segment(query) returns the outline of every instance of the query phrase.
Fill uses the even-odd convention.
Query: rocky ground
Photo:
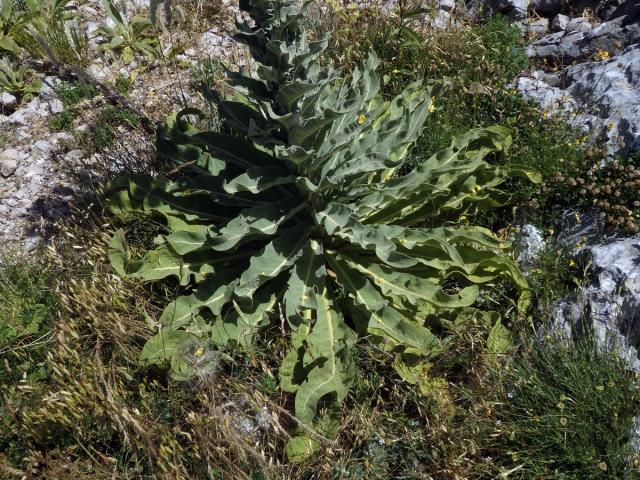
[[[9,92],[0,92],[0,243],[6,248],[30,251],[40,243],[56,220],[69,214],[74,201],[81,197],[82,189],[96,186],[99,174],[120,168],[125,164],[138,161],[139,157],[150,154],[153,136],[143,129],[117,128],[115,145],[106,151],[89,153],[68,131],[56,132],[50,125],[51,117],[64,111],[65,107],[58,94],[62,79],[69,80],[66,74],[46,76],[39,94],[29,101],[20,101]],[[125,65],[119,58],[107,55],[99,48],[100,37],[94,37],[96,29],[101,24],[112,25],[99,0],[92,0],[70,8],[78,13],[77,21],[90,39],[91,62],[78,77],[87,80],[87,85],[98,84],[112,86],[118,77],[134,79],[127,98],[133,109],[152,124],[163,120],[177,105],[192,104],[199,102],[193,84],[192,67],[205,59],[223,60],[237,64],[244,63],[244,53],[238,50],[226,31],[234,14],[235,2],[220,3],[219,24],[210,28],[205,26],[193,36],[177,36],[162,28],[162,45],[165,53],[179,44],[179,53],[170,59],[164,58],[143,66],[135,61]],[[96,99],[85,102],[73,126],[76,133],[90,131],[96,127],[95,111],[98,104],[111,103],[102,94]],[[149,1],[135,1],[123,12],[126,18],[151,16]],[[88,180],[88,185],[78,179]]]
[[[541,18],[525,24],[525,30],[534,40],[528,49],[528,54],[538,67],[531,75],[517,79],[516,85],[525,97],[534,100],[549,114],[565,116],[571,123],[584,129],[594,141],[604,143],[611,155],[620,153],[627,154],[640,149],[640,3],[636,1],[623,2],[569,2],[568,8],[561,9],[561,2],[555,2],[554,7],[541,8],[547,4],[539,1]],[[574,3],[579,16],[568,16]],[[614,3],[620,4],[614,8]]]
[[[594,143],[605,146],[610,156],[635,154],[640,148],[640,2],[633,0],[589,1],[497,0],[488,2],[491,12],[503,13],[522,23],[523,31],[531,40],[527,53],[534,65],[529,75],[523,75],[513,82],[523,96],[537,103],[545,115],[561,116],[573,125],[582,128]],[[567,339],[576,339],[591,331],[603,350],[617,352],[640,372],[638,323],[640,319],[640,236],[625,238],[607,238],[597,215],[587,212],[567,212],[566,218],[572,220],[554,241],[554,247],[576,259],[580,257],[590,266],[590,281],[576,292],[556,305],[553,328],[557,334]],[[528,253],[540,243],[540,233],[529,225],[523,230],[528,233],[521,250]]]

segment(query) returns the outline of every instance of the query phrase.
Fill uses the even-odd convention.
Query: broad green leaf
[[[198,225],[191,228],[174,231],[165,237],[167,241],[174,251],[180,255],[184,255],[195,250],[197,250],[203,247],[209,236],[210,232],[210,227]]]
[[[356,307],[362,310],[364,314],[368,316],[368,333],[382,337],[392,348],[399,347],[406,347],[419,352],[427,356],[433,355],[439,345],[438,339],[426,328],[415,321],[406,317],[393,307],[389,306],[383,297],[364,276],[347,266],[344,262],[329,256],[328,260],[340,283],[346,291],[350,293]]]
[[[270,236],[276,233],[281,225],[299,212],[306,208],[306,203],[296,205],[289,197],[282,200],[272,204],[259,205],[242,211],[241,214],[232,220],[220,230],[219,234],[211,238],[210,243],[215,250],[222,251],[229,250],[237,246],[241,242],[259,236]]]
[[[197,288],[191,295],[179,297],[165,308],[160,318],[162,325],[168,328],[177,329],[189,324],[195,316],[205,309],[209,310],[214,316],[220,315],[223,306],[229,302],[240,274],[240,269],[225,269],[220,272],[216,271],[206,277],[203,281],[198,284]]]
[[[235,289],[235,294],[239,297],[245,297],[250,298],[257,289],[264,283],[290,268],[302,254],[302,247],[308,240],[309,225],[304,224],[285,231],[271,242],[257,255],[252,258],[248,269],[243,272],[238,285]]]
[[[226,315],[218,317],[212,325],[212,340],[217,344],[222,345],[226,345],[229,341],[233,341],[245,347],[249,347],[253,342],[259,330],[268,323],[269,315],[275,311],[277,301],[280,296],[280,285],[271,285],[256,295],[252,302],[244,301],[245,302],[233,301],[233,307]]]
[[[353,380],[354,370],[350,351],[355,339],[353,332],[347,327],[341,314],[336,308],[330,292],[326,286],[317,297],[318,306],[316,319],[306,340],[307,346],[303,362],[308,370],[307,380],[298,388],[296,396],[295,409],[297,419],[312,427],[315,417],[318,404],[324,397],[331,395],[333,401],[341,403],[346,395]]]
[[[196,337],[184,331],[178,330],[163,330],[148,340],[142,350],[139,359],[141,366],[145,367],[156,365],[161,367],[166,366],[170,367],[171,377],[177,380],[187,380],[195,376],[195,372],[189,360],[189,351],[195,348],[201,348],[202,342]]]
[[[438,283],[438,278],[434,279],[424,278],[406,273],[395,271],[390,267],[343,255],[337,258],[344,259],[350,267],[367,276],[379,288],[383,295],[389,295],[402,298],[412,305],[418,305],[423,301],[441,307],[454,308],[472,305],[478,296],[479,290],[477,286],[472,286],[461,290],[458,294],[452,295],[445,293]]]
[[[283,168],[274,166],[272,167],[254,167],[247,169],[245,173],[233,179],[224,186],[225,190],[230,193],[234,193],[244,191],[254,193],[258,193],[278,185],[292,184],[296,182],[297,177],[290,175],[290,172]]]
[[[512,334],[510,330],[505,327],[499,319],[498,319],[490,331],[487,341],[487,349],[489,353],[498,354],[506,354],[511,347],[512,343]]]
[[[415,259],[398,252],[395,244],[379,233],[375,230],[359,222],[352,214],[352,210],[345,205],[332,203],[325,210],[321,211],[316,214],[317,221],[324,225],[328,233],[358,245],[367,250],[374,250],[377,256],[386,263],[393,266],[405,268],[410,267],[418,263]]]
[[[311,311],[317,308],[316,296],[322,289],[326,281],[326,272],[324,254],[322,247],[316,240],[311,240],[303,246],[301,255],[293,266],[284,297],[285,311],[291,328],[296,329],[300,324],[309,322]]]

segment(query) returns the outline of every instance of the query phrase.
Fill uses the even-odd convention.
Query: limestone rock
[[[563,31],[566,29],[567,25],[569,22],[569,17],[563,14],[557,14],[553,19],[551,23],[551,27],[553,31]]]
[[[621,14],[593,28],[586,18],[579,17],[569,21],[565,31],[558,31],[544,36],[530,45],[527,52],[531,57],[545,60],[555,65],[561,62],[568,66],[561,72],[548,77],[536,74],[532,79],[518,79],[517,86],[525,97],[533,100],[550,114],[571,114],[571,123],[589,133],[594,138],[604,138],[608,152],[612,155],[640,150],[640,10],[627,8],[628,4],[635,3],[640,7],[640,0],[632,0],[622,5],[617,9]]]
[[[577,17],[569,20],[564,30],[569,33],[574,32],[589,32],[592,28],[591,22],[587,19],[583,17]]]
[[[526,19],[530,0],[486,0],[485,9],[490,15],[500,14],[504,14],[513,20],[522,20]]]
[[[613,59],[579,64],[568,68],[565,73],[565,80],[568,86],[567,91],[580,105],[588,105],[588,111],[602,120],[602,132],[607,138],[607,144],[611,153],[626,152],[640,150],[640,43],[625,50],[623,54]]]
[[[549,31],[549,19],[545,18],[541,18],[527,24],[525,28],[526,33],[530,36],[541,36],[545,34]]]
[[[577,340],[587,334],[593,335],[597,347],[600,351],[616,353],[627,362],[635,371],[640,371],[640,361],[637,350],[640,346],[640,271],[640,236],[630,238],[612,241],[591,247],[586,251],[592,263],[593,281],[570,297],[563,300],[556,305],[553,317],[554,321],[552,329],[557,336],[566,340]]]
[[[455,6],[455,0],[440,0],[439,3],[439,9],[447,12],[451,12],[454,10]]]
[[[7,178],[14,174],[18,167],[21,161],[28,157],[28,155],[21,151],[13,148],[9,148],[0,153],[0,175],[5,178]]]
[[[640,13],[636,16],[621,16],[601,24],[591,29],[586,30],[587,25],[583,22],[576,22],[573,26],[576,30],[555,32],[545,36],[533,43],[527,48],[527,54],[531,57],[543,59],[561,59],[566,64],[586,59],[598,51],[607,51],[614,55],[619,55],[627,47],[640,42]]]
[[[17,98],[9,92],[2,92],[0,95],[0,107],[1,105],[0,111],[10,111],[14,110],[17,105]]]
[[[516,259],[521,268],[525,269],[525,275],[527,269],[535,265],[536,261],[544,250],[546,245],[541,233],[535,226],[527,224],[522,227],[516,237],[514,244],[516,255]]]
[[[577,108],[575,100],[566,92],[559,88],[551,86],[542,80],[537,80],[525,77],[521,77],[516,81],[516,86],[525,99],[532,100],[538,104],[542,110],[550,114],[564,113],[567,114],[574,112]]]

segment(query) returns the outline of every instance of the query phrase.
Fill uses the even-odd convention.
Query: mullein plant
[[[240,0],[240,8],[249,18],[239,22],[235,39],[249,49],[255,62],[254,76],[228,71],[228,81],[237,93],[230,101],[209,90],[231,133],[198,130],[193,119],[203,113],[190,108],[172,116],[159,132],[157,150],[187,173],[176,178],[124,175],[104,187],[108,209],[117,214],[135,210],[156,216],[166,224],[166,232],[156,239],[156,247],[142,255],[132,255],[123,231],[117,231],[110,244],[110,260],[120,274],[151,281],[173,277],[186,291],[166,307],[158,322],[159,333],[148,340],[141,354],[142,364],[169,364],[173,378],[183,381],[198,374],[197,357],[212,346],[223,347],[231,343],[246,348],[260,340],[272,323],[285,333],[291,348],[280,366],[280,388],[295,395],[295,414],[301,425],[285,449],[290,460],[302,460],[319,446],[314,430],[326,437],[336,433],[341,407],[355,376],[354,345],[359,335],[396,355],[397,372],[411,382],[426,362],[448,349],[454,333],[469,322],[486,322],[496,339],[508,333],[497,314],[475,308],[481,288],[503,277],[518,288],[520,307],[526,302],[527,284],[513,261],[502,252],[509,246],[482,227],[456,226],[455,218],[505,203],[507,197],[498,188],[510,172],[485,160],[486,156],[501,151],[511,142],[508,130],[498,127],[473,130],[453,140],[450,147],[416,164],[406,158],[434,106],[433,87],[416,81],[390,102],[380,96],[376,57],[372,52],[364,64],[348,74],[320,61],[328,39],[311,40],[302,23],[304,9],[291,0]],[[517,173],[535,177],[530,171],[511,169]]]

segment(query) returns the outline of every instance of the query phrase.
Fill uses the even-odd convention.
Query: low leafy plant
[[[0,58],[0,90],[5,91],[20,97],[25,100],[29,100],[33,96],[38,94],[42,86],[42,81],[35,77],[35,71],[31,70],[24,64],[14,68],[11,62],[5,57]]]
[[[98,95],[98,91],[93,85],[77,82],[62,82],[56,86],[56,93],[65,107],[63,111],[50,117],[49,122],[50,128],[55,131],[66,131],[70,133],[76,133],[74,128],[74,123],[76,119],[82,112],[82,102],[93,98]]]
[[[125,20],[117,9],[110,0],[104,0],[103,4],[108,15],[115,25],[114,27],[100,26],[96,29],[95,35],[104,37],[107,41],[101,45],[102,49],[116,53],[122,60],[126,64],[130,64],[135,55],[139,55],[149,60],[158,57],[158,39],[150,34],[149,30],[153,28],[153,24],[147,20],[135,17],[130,20]]]
[[[129,76],[119,74],[116,78],[114,82],[114,87],[117,93],[123,96],[127,96],[130,92],[136,79]]]
[[[26,375],[37,375],[36,368],[43,360],[42,348],[46,341],[53,324],[52,318],[55,314],[59,303],[58,296],[50,289],[50,282],[54,275],[53,269],[48,266],[43,268],[35,263],[19,258],[9,258],[5,256],[0,267],[0,354],[4,360],[0,365],[0,393],[6,387]]]
[[[22,23],[21,14],[14,7],[14,0],[1,0],[0,5],[0,51],[14,55],[18,55],[19,48],[14,39],[13,34],[16,26]]]
[[[117,127],[122,126],[129,128],[137,128],[140,124],[140,119],[131,111],[122,107],[109,105],[100,111],[90,134],[89,145],[96,151],[101,151],[113,145],[117,138]]]
[[[56,94],[67,109],[71,109],[77,106],[85,100],[93,98],[99,93],[96,87],[91,84],[78,82],[62,82],[56,85]]]
[[[516,167],[504,168],[484,160],[509,146],[509,130],[498,127],[473,130],[453,140],[450,147],[410,167],[405,175],[407,155],[431,110],[433,88],[414,82],[390,102],[382,99],[374,54],[360,67],[345,75],[319,62],[328,40],[310,41],[300,21],[304,13],[290,1],[251,0],[239,3],[255,24],[240,23],[236,40],[247,45],[258,64],[256,78],[229,71],[230,83],[239,92],[235,100],[224,100],[210,90],[232,134],[199,130],[188,121],[201,113],[191,108],[172,117],[159,133],[158,150],[189,174],[176,179],[138,175],[122,176],[105,187],[108,208],[115,213],[141,210],[165,219],[167,232],[156,239],[157,247],[138,258],[129,251],[124,232],[117,233],[111,242],[110,259],[118,273],[146,280],[173,278],[189,290],[166,307],[160,319],[160,333],[148,340],[141,354],[142,365],[170,365],[173,378],[184,381],[198,374],[198,353],[211,343],[221,346],[233,343],[249,348],[272,321],[290,332],[290,349],[280,368],[280,388],[295,395],[295,415],[303,426],[287,446],[288,458],[300,461],[320,445],[309,427],[328,435],[334,434],[340,405],[353,381],[352,347],[358,333],[397,355],[396,367],[400,375],[413,384],[426,374],[425,361],[447,350],[455,332],[471,321],[488,325],[495,345],[503,344],[509,335],[498,314],[473,307],[481,288],[501,277],[511,280],[520,290],[519,306],[525,305],[527,285],[513,261],[503,254],[507,245],[484,228],[455,226],[457,216],[503,204],[509,198],[498,188],[510,172],[536,179],[533,173]]]

